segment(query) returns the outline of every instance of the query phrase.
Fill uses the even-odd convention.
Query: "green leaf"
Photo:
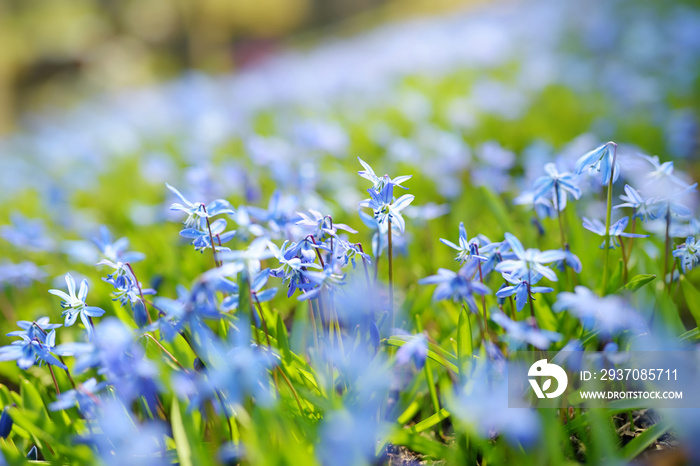
[[[179,461],[182,466],[193,466],[192,449],[189,440],[187,432],[184,426],[178,400],[177,397],[173,397],[173,400],[171,414],[171,424]]]
[[[457,330],[457,344],[458,366],[461,374],[464,370],[466,362],[471,358],[473,351],[471,327],[469,319],[469,315],[463,306],[459,314]]]
[[[699,327],[700,325],[700,292],[684,277],[686,276],[681,275],[680,280],[681,285],[685,299],[689,309]]]
[[[420,422],[411,427],[409,431],[413,433],[419,433],[424,431],[432,427],[447,418],[451,415],[447,410],[443,408],[441,410]]]
[[[278,346],[281,352],[284,359],[285,363],[290,364],[292,361],[292,355],[290,350],[286,327],[279,313],[277,317],[276,330],[276,334]]]
[[[387,440],[393,444],[405,446],[415,452],[437,458],[445,458],[448,452],[448,450],[446,446],[436,441],[412,432],[408,430],[398,430],[391,434],[390,434]]]
[[[432,360],[440,364],[458,374],[459,374],[459,369],[454,363],[449,361],[445,358],[430,349],[428,351],[428,357]],[[393,336],[382,341],[388,345],[400,347],[407,343],[407,341],[397,337]]]
[[[684,333],[677,338],[682,341],[687,341],[685,340],[695,341],[699,339],[700,337],[700,330],[697,326],[696,328],[690,330]]]
[[[37,416],[34,421],[37,427],[42,428],[45,426],[48,419],[48,415],[42,398],[36,386],[25,379],[22,379],[20,389],[20,393],[22,400],[24,410],[32,413]]]
[[[630,461],[636,457],[645,450],[671,427],[672,423],[668,420],[663,420],[658,423],[653,425],[637,437],[624,446],[621,451],[621,454],[624,459]]]
[[[628,283],[618,289],[617,292],[626,291],[630,292],[634,292],[638,290],[638,289],[654,280],[657,276],[653,274],[641,274],[635,276],[627,282]]]
[[[210,454],[206,449],[203,441],[196,426],[195,416],[190,413],[186,412],[186,408],[180,406],[177,397],[173,397],[171,412],[171,422],[172,430],[179,462],[183,466],[202,466],[212,464]]]

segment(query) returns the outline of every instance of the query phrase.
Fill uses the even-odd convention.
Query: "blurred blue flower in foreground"
[[[510,444],[527,448],[534,447],[542,435],[540,418],[535,410],[520,408],[508,408],[508,391],[506,366],[486,360],[480,360],[469,380],[464,387],[460,387],[455,395],[448,399],[447,408],[453,413],[456,420],[476,429],[483,438],[493,438],[502,434]]]
[[[48,406],[50,410],[54,411],[61,410],[66,410],[71,408],[77,406],[82,414],[88,418],[92,418],[96,409],[101,403],[97,395],[106,385],[105,381],[98,383],[95,378],[91,378],[80,384],[74,389],[63,392],[57,396],[57,400]]]
[[[52,289],[48,292],[55,295],[63,299],[61,305],[64,309],[61,315],[65,317],[65,326],[72,326],[79,315],[88,333],[89,339],[92,339],[93,331],[93,324],[91,320],[92,317],[101,317],[105,312],[103,309],[92,306],[87,306],[85,301],[88,293],[88,284],[87,280],[83,280],[77,295],[76,292],[76,285],[74,280],[70,273],[66,273],[65,278],[69,294],[60,290]]]
[[[396,353],[396,362],[400,365],[404,365],[413,360],[416,368],[420,370],[424,367],[428,354],[428,345],[426,337],[421,334],[410,337],[409,341],[399,348]]]
[[[650,235],[633,233],[627,233],[623,231],[627,226],[629,222],[629,217],[624,217],[611,225],[609,231],[609,235],[611,239],[609,249],[613,249],[620,246],[618,239],[618,237],[643,238],[649,237]],[[605,224],[601,221],[597,219],[591,220],[583,216],[583,227],[601,236],[605,237]],[[605,242],[604,240],[600,247],[601,249],[605,249]]]
[[[164,445],[165,427],[161,424],[153,421],[142,424],[137,423],[129,414],[129,409],[118,400],[106,399],[97,411],[97,425],[86,438],[81,439],[81,443],[86,443],[95,447],[106,465],[113,466],[155,466],[172,464],[169,458],[162,454],[166,450]]]
[[[511,346],[511,350],[521,349],[527,345],[531,345],[541,350],[546,350],[554,342],[560,341],[564,336],[556,332],[539,329],[533,326],[532,322],[524,321],[516,321],[512,320],[500,311],[496,311],[491,314],[491,319],[505,330],[505,335],[501,338]]]
[[[638,333],[643,331],[647,327],[643,317],[626,302],[622,297],[613,295],[604,297],[600,297],[584,286],[577,286],[574,292],[563,292],[559,294],[553,309],[556,313],[566,310],[581,320],[583,327],[588,330],[596,329],[606,336],[615,336],[626,330]]]

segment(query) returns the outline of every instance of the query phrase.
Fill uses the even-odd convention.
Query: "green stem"
[[[671,221],[670,208],[670,202],[667,207],[666,218],[665,243],[664,250],[664,272],[663,276],[664,284],[667,290],[670,291],[670,287],[673,280],[672,274],[666,283],[666,279],[668,272],[669,267],[670,235],[670,225]]]
[[[163,353],[167,356],[179,367],[184,371],[187,372],[187,370],[164,346],[155,338],[150,334],[148,333],[144,333],[144,336],[151,339],[159,348]]]
[[[615,169],[617,145],[615,143],[613,146],[614,153],[611,168],[610,179],[608,180],[607,203],[605,233],[604,246],[605,246],[603,270],[603,278],[601,295],[605,295],[607,290],[609,278],[609,266],[610,244],[610,231],[612,211],[612,203],[613,185]]]
[[[389,307],[390,329],[395,328],[394,306],[393,272],[393,258],[392,235],[392,223],[390,219],[388,221],[388,263],[389,285]]]
[[[56,395],[60,395],[61,394],[57,380],[54,372],[51,365],[49,364],[47,364],[51,375],[52,377],[56,393]]]

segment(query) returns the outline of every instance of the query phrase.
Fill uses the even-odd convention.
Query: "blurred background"
[[[262,60],[279,48],[292,44],[303,47],[314,43],[319,34],[349,35],[383,22],[434,12],[448,11],[464,5],[465,1],[453,0],[85,0],[0,0],[0,135],[17,128],[20,115],[43,109],[69,106],[95,93],[125,86],[139,86],[175,77],[185,68],[218,74],[239,70]]]

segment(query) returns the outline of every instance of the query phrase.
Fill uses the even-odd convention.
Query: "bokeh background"
[[[21,127],[21,115],[49,108],[70,106],[94,94],[126,86],[143,86],[175,77],[187,68],[214,74],[228,73],[254,65],[284,47],[307,47],[319,41],[321,37],[352,35],[381,23],[440,12],[447,12],[475,4],[480,1],[437,0],[63,0],[1,0],[0,6],[0,135]]]

